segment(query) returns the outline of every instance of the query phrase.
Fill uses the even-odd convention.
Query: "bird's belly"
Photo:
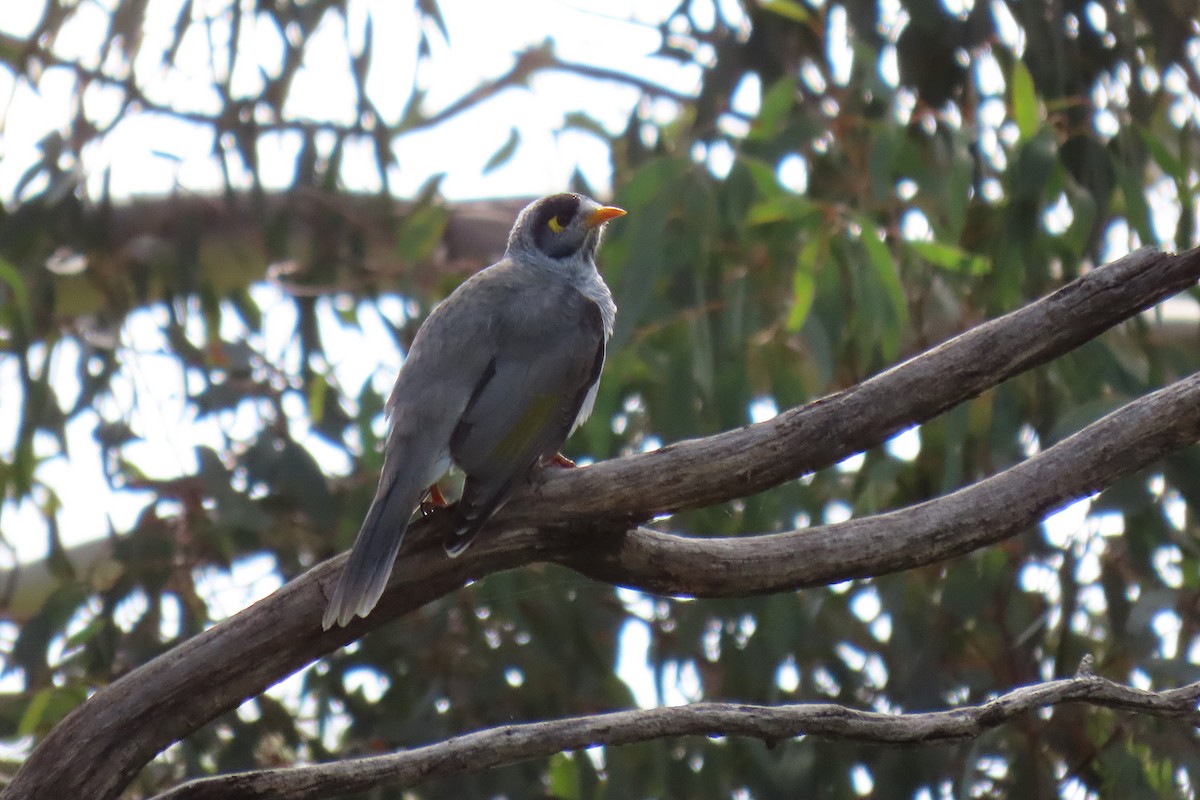
[[[596,379],[588,390],[570,430],[572,433],[589,418],[593,410],[598,392],[599,384],[599,379]]]
[[[423,485],[432,485],[441,479],[450,469],[453,464],[449,450],[448,448],[437,454],[431,465]]]

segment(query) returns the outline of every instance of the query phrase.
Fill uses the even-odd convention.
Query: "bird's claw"
[[[555,453],[555,455],[548,460],[547,464],[561,468],[576,468],[577,464],[572,460],[568,458],[561,453]]]
[[[426,497],[420,504],[420,511],[423,516],[429,516],[437,510],[448,506],[449,504],[437,485],[435,484],[430,486]]]

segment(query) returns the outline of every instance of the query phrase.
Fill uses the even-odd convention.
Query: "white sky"
[[[560,190],[577,164],[598,188],[608,186],[607,147],[589,134],[573,131],[559,133],[565,112],[584,110],[614,132],[621,130],[640,94],[634,88],[555,72],[536,76],[527,90],[510,89],[446,125],[400,137],[396,149],[400,163],[391,176],[396,193],[408,196],[432,174],[446,172],[442,192],[450,199],[540,194]],[[447,0],[441,4],[451,39],[447,48],[435,33],[432,59],[414,79],[427,91],[424,110],[435,112],[512,66],[516,52],[550,39],[563,60],[632,73],[682,93],[693,93],[699,86],[699,68],[653,55],[660,42],[654,26],[675,4],[669,0],[612,0],[601,7],[582,3],[522,0],[500,3]],[[85,170],[97,195],[105,167],[111,167],[114,195],[169,192],[177,181],[196,191],[220,189],[220,175],[210,158],[211,137],[195,126],[149,114],[131,116],[85,155]],[[212,113],[221,106],[211,78],[224,75],[224,65],[210,67],[208,43],[199,31],[185,37],[177,59],[189,69],[166,72],[157,68],[179,4],[178,0],[151,1],[143,47],[134,67],[151,99],[185,109]],[[369,12],[376,34],[367,92],[387,121],[398,120],[414,78],[415,14],[405,2],[361,0],[348,3],[352,51],[361,50],[361,22]],[[70,120],[68,98],[72,80],[65,70],[48,71],[39,83],[40,95],[0,72],[0,97],[13,96],[4,128],[4,157],[0,162],[0,196],[9,196],[45,133],[63,129]],[[293,118],[347,122],[355,116],[343,28],[328,14],[310,40],[306,61],[283,110]],[[281,53],[280,34],[273,24],[246,24],[243,32],[257,63],[241,59],[233,70],[232,91],[252,96],[262,89],[259,68],[276,71]],[[105,19],[95,3],[83,3],[76,23],[63,31],[55,50],[94,67]],[[260,147],[267,186],[289,186],[299,137],[279,136]],[[347,188],[376,190],[373,156],[365,143],[348,152]],[[18,33],[32,29],[39,4],[18,0],[0,0],[0,29]],[[118,110],[116,90],[93,87],[84,97],[85,110],[96,119],[109,120]],[[522,134],[522,144],[511,162],[487,175],[480,174],[487,159],[505,143],[513,126]],[[198,6],[214,12],[228,4],[209,1]],[[219,24],[213,39],[224,41]]]

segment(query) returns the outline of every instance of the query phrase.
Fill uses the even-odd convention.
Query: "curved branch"
[[[518,524],[544,518],[542,503],[558,511],[560,521],[612,516],[613,507],[635,520],[684,509],[703,507],[759,492],[834,463],[881,442],[905,428],[930,419],[1017,374],[1063,355],[1123,320],[1196,283],[1200,276],[1200,248],[1174,256],[1145,248],[1079,278],[1050,295],[1013,312],[984,323],[855,386],[757,424],[702,439],[675,443],[654,451],[553,475],[538,495],[539,503],[510,503],[504,516]],[[637,493],[620,491],[632,485],[641,488]]]
[[[746,539],[691,540],[643,530],[622,533],[630,522],[675,509],[705,505],[763,490],[875,444],[903,427],[924,421],[1025,369],[1050,360],[1168,296],[1195,283],[1200,274],[1200,250],[1172,257],[1144,250],[1084,276],[1050,296],[953,339],[858,386],[760,424],[705,439],[679,443],[653,453],[551,474],[510,503],[478,545],[458,559],[446,559],[439,543],[447,522],[438,514],[412,527],[384,598],[369,618],[325,633],[317,623],[343,556],[320,565],[265,599],[96,692],[57,726],[37,747],[0,797],[115,797],[156,753],[316,658],[481,576],[538,561],[554,560],[624,586],[685,594],[745,594],[910,566],[965,551],[1024,529],[1040,512],[1094,490],[1194,440],[1200,432],[1200,379],[1193,377],[1140,400],[1011,471],[940,500],[845,527]],[[767,547],[785,564],[766,564],[754,555]],[[902,537],[920,554],[897,551],[893,540]],[[737,573],[713,574],[713,557]],[[838,543],[852,534],[864,537],[848,548]],[[897,525],[924,526],[910,531],[896,530]]]
[[[581,543],[555,560],[591,577],[660,594],[723,597],[768,593],[896,572],[970,552],[1021,533],[1050,512],[1096,492],[1167,454],[1200,440],[1200,372],[1127,405],[1037,455],[1005,471],[950,494],[902,509],[833,525],[758,536],[687,538],[640,527],[621,536]]]
[[[1200,682],[1161,692],[1141,691],[1082,671],[1074,677],[1018,688],[984,703],[935,712],[896,714],[863,711],[834,704],[803,704],[776,706],[718,703],[619,712],[532,723],[507,725],[466,734],[448,741],[389,754],[319,765],[241,773],[193,781],[158,796],[155,800],[254,800],[260,798],[322,798],[385,786],[408,787],[444,777],[480,771],[538,757],[595,746],[622,745],[673,736],[746,736],[774,742],[804,735],[906,746],[940,745],[973,739],[1023,713],[1063,704],[1080,703],[1160,718],[1181,719],[1193,725],[1200,723]]]

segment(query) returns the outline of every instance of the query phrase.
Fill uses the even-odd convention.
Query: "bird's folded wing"
[[[497,348],[496,355],[483,374],[451,439],[451,455],[468,477],[455,526],[458,537],[447,548],[458,553],[541,457],[553,454],[568,436],[591,386],[598,380],[604,357],[605,339],[600,311],[593,302],[575,292],[567,301],[575,307],[562,309],[562,326],[543,326],[545,335],[509,336]]]

